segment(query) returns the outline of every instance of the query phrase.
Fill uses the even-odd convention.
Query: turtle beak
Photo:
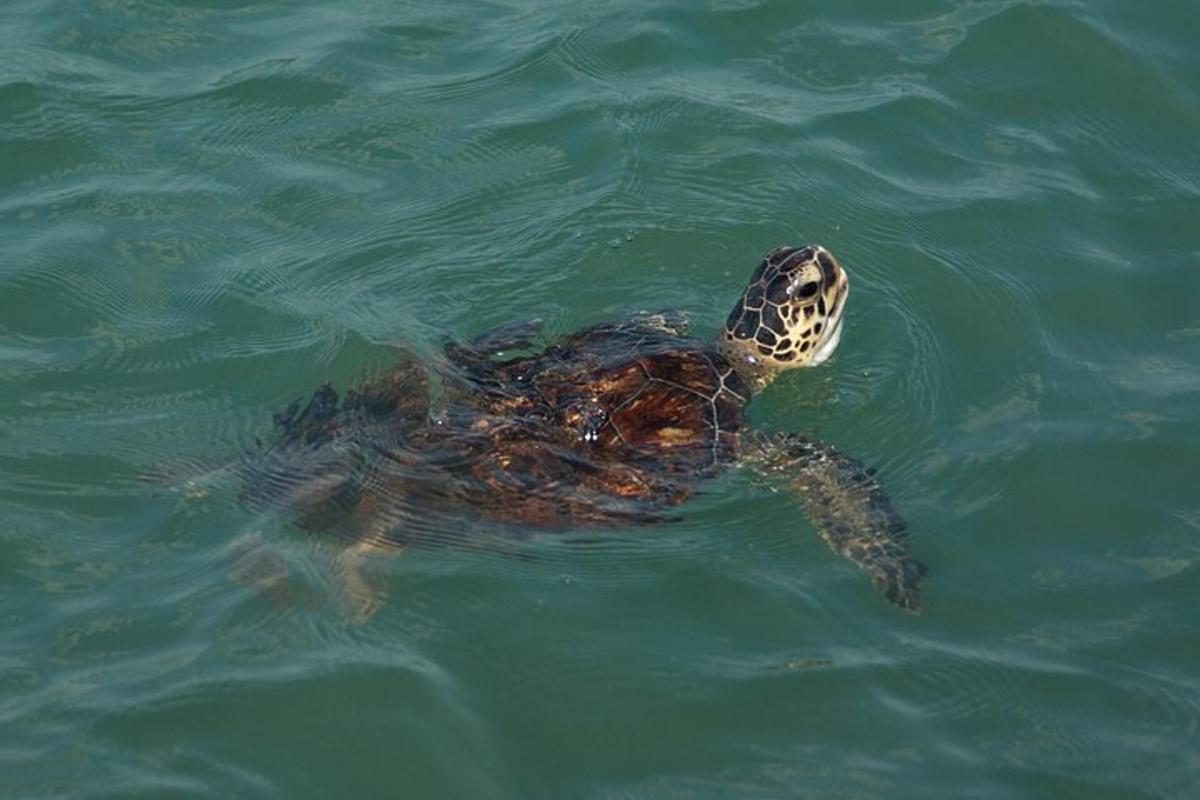
[[[826,303],[828,308],[826,324],[822,339],[815,349],[808,366],[816,366],[828,360],[837,348],[841,339],[846,302],[849,292],[849,280],[847,272],[831,260],[835,277],[832,283],[833,291],[829,293]]]

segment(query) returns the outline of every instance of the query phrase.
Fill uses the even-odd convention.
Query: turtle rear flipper
[[[380,531],[373,531],[344,550],[336,558],[336,573],[341,591],[341,601],[345,603],[349,621],[359,625],[365,623],[386,604],[388,597],[387,576],[378,571],[378,564],[371,563],[378,559],[396,557],[402,552],[402,548],[387,542]]]
[[[243,534],[225,546],[222,553],[232,561],[229,570],[229,577],[236,584],[268,598],[277,610],[292,607],[294,599],[290,584],[291,576],[287,563],[280,553],[270,547],[258,531]]]
[[[748,437],[745,450],[748,460],[777,479],[782,479],[799,498],[822,539],[837,553],[867,572],[876,588],[896,606],[916,615],[921,611],[919,586],[928,568],[912,556],[907,547],[906,525],[873,475],[858,462],[839,453],[831,447],[796,435]]]

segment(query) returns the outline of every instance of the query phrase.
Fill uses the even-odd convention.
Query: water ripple
[[[608,796],[885,796],[919,785],[928,796],[1186,796],[1200,767],[1189,749],[1200,727],[1189,594],[1195,588],[1197,507],[1187,468],[1196,458],[1196,231],[1200,175],[1195,18],[1175,5],[928,1],[886,10],[765,0],[721,0],[681,7],[507,1],[455,4],[16,0],[0,12],[0,560],[9,647],[0,660],[0,794],[57,797],[101,785],[118,794],[328,795]],[[390,598],[367,624],[356,624],[342,560],[356,520],[301,520],[287,501],[354,467],[335,449],[259,464],[260,504],[242,496],[247,462],[271,449],[271,414],[327,381],[344,388],[385,372],[410,352],[438,367],[442,342],[539,316],[551,337],[640,308],[687,307],[702,338],[713,332],[766,248],[806,240],[828,244],[849,268],[854,286],[844,344],[827,367],[784,377],[751,406],[754,427],[813,434],[877,469],[931,571],[924,617],[897,620],[817,537],[795,502],[738,471],[706,484],[670,523],[557,536],[394,495],[387,479],[428,476],[411,465],[357,476],[408,527],[412,547],[370,560],[367,580]],[[367,438],[395,446],[397,431],[377,429]]]

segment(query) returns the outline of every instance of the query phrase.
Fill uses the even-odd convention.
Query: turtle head
[[[831,252],[820,246],[811,245],[803,247],[780,247],[770,252],[756,268],[747,287],[733,308],[720,335],[720,349],[739,371],[748,374],[757,387],[765,386],[779,370],[817,365],[828,359],[839,343],[849,283],[847,275]]]

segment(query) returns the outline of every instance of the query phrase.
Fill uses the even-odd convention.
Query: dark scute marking
[[[749,280],[750,283],[760,280],[768,266],[768,261],[764,258],[754,270]]]
[[[748,308],[762,308],[764,297],[764,287],[760,284],[755,284],[748,289],[745,294],[745,302]]]
[[[795,359],[795,352],[789,350],[789,351],[777,354],[775,357],[777,360],[784,361],[789,361]]]
[[[808,338],[811,332],[811,329],[805,329],[799,333],[799,338],[805,339]]]
[[[666,353],[643,360],[646,372],[652,377],[683,386],[701,394],[705,394],[710,391],[716,377],[708,361],[696,358],[685,352],[679,353]],[[635,376],[631,374],[629,388],[621,393],[629,396],[638,384],[632,380]]]
[[[724,459],[728,460],[737,452],[739,443],[738,435],[736,431],[732,432],[722,430],[717,432],[716,439],[716,449],[719,455]]]
[[[742,426],[743,418],[743,403],[727,392],[720,392],[714,400],[714,407],[716,411],[717,425],[720,430],[727,431],[735,431]]]
[[[777,340],[775,335],[772,331],[765,327],[760,327],[755,338],[761,344],[774,346]]]
[[[784,303],[790,296],[789,291],[790,279],[784,275],[780,275],[773,280],[767,290],[767,299],[772,302],[777,303]]]
[[[804,352],[808,350],[810,345],[811,344],[807,341],[806,341],[802,343],[800,348],[800,352]]]
[[[738,376],[736,372],[731,372],[725,376],[723,381],[724,385],[729,391],[734,392],[743,397],[750,395],[750,390],[743,379]]]
[[[813,332],[818,335],[822,329],[822,323],[818,322],[813,327]]]
[[[818,287],[817,282],[808,282],[802,286],[796,294],[797,297],[804,298],[810,297],[816,294]]]
[[[818,301],[817,308],[817,312],[822,316],[826,316],[826,306],[825,301],[823,295]]]
[[[737,338],[742,339],[750,339],[759,326],[760,317],[757,312],[749,310],[745,312],[740,321],[732,331]]]
[[[814,252],[814,248],[810,246],[794,251],[788,259],[788,268],[794,271],[797,268],[807,263],[812,259]]]
[[[784,338],[778,342],[777,347],[782,350],[790,349],[792,345],[792,340],[789,338]]]
[[[761,312],[762,325],[781,335],[785,332],[786,327],[779,315],[779,307],[768,304]]]
[[[742,316],[743,310],[742,304],[739,302],[731,312],[726,321],[726,330],[733,330],[737,325]]]
[[[807,306],[804,311],[805,317],[808,318],[812,316],[814,312],[814,306]]]
[[[773,265],[779,264],[789,258],[794,251],[792,247],[785,246],[774,248],[767,256],[766,261]]]
[[[759,345],[757,349],[763,355],[771,355],[773,350],[769,347]]]
[[[836,273],[835,266],[831,257],[825,251],[818,254],[817,259],[823,273],[824,279],[827,283],[832,285],[836,280]]]

